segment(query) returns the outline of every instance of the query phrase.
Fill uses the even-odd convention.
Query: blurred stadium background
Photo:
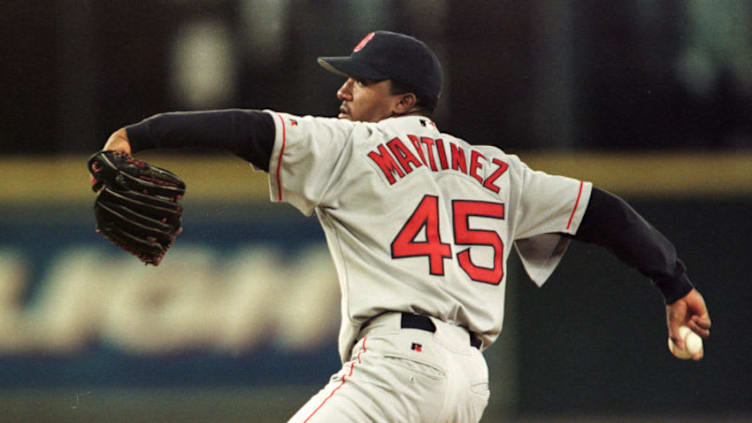
[[[537,290],[514,259],[510,265],[505,330],[499,342],[486,352],[492,375],[492,399],[483,422],[752,421],[752,355],[750,265],[752,222],[752,3],[741,0],[508,1],[242,0],[6,0],[0,3],[0,179],[0,422],[196,422],[285,421],[337,368],[338,288],[320,227],[288,206],[269,205],[264,176],[231,156],[201,150],[181,155],[157,152],[142,156],[185,177],[187,184],[185,231],[159,269],[146,268],[95,234],[85,161],[115,129],[162,111],[236,107],[276,109],[298,114],[334,115],[338,104],[334,94],[341,81],[317,67],[316,56],[346,54],[369,30],[386,29],[414,34],[434,47],[445,65],[446,82],[436,120],[441,129],[480,144],[494,144],[520,156],[536,169],[583,178],[625,197],[674,242],[709,305],[715,326],[702,363],[675,361],[667,352],[661,298],[645,279],[600,250],[576,244],[548,284]]]

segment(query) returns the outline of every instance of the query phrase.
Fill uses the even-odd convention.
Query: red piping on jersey
[[[322,407],[345,383],[347,377],[351,377],[353,373],[355,362],[353,359],[351,362],[350,370],[348,375],[342,377],[342,382],[330,393],[328,397],[324,399],[320,405],[305,419],[303,423],[308,422]],[[360,357],[362,353],[366,352],[366,348],[365,344],[366,342],[366,338],[364,338],[362,344],[362,350],[358,354],[356,358],[359,365],[362,362]]]
[[[573,209],[570,215],[566,230],[569,230],[571,226],[572,221],[578,206],[581,197],[583,186],[583,181],[580,181],[579,189],[576,201]]]
[[[276,172],[276,178],[278,190],[278,201],[282,202],[282,189],[280,175],[281,164],[285,146],[286,140],[286,130],[284,120],[281,115],[277,114],[280,119],[282,127],[282,144],[279,155],[278,160]]]

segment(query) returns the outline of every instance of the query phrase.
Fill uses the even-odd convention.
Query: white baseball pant
[[[425,329],[403,328],[402,313],[390,312],[377,317],[361,331],[360,337],[352,350],[351,357],[341,370],[332,376],[328,384],[308,401],[288,422],[293,423],[374,422],[389,422],[474,423],[480,420],[489,398],[487,365],[481,352],[471,345],[469,333],[465,329],[431,318],[436,329],[433,333]]]

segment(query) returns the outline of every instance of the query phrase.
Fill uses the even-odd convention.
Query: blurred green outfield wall
[[[519,156],[533,168],[591,181],[601,187],[625,196],[661,196],[682,197],[702,195],[715,196],[752,196],[752,153],[740,150],[724,152],[696,152],[623,153],[589,152],[575,153],[523,152]],[[93,198],[86,182],[89,177],[85,165],[87,156],[0,156],[0,178],[7,183],[0,185],[0,203],[5,205],[42,204],[79,204],[88,202]],[[175,171],[183,177],[190,186],[185,201],[213,202],[217,203],[263,201],[268,199],[265,173],[252,171],[248,163],[229,155],[211,155],[207,156],[143,153],[139,157]]]
[[[752,392],[746,380],[751,373],[752,333],[747,328],[752,290],[749,285],[752,222],[752,156],[740,154],[577,155],[521,154],[522,158],[536,169],[583,178],[623,196],[674,243],[689,269],[689,275],[705,295],[715,325],[702,363],[676,361],[667,352],[662,300],[646,279],[597,248],[575,243],[551,279],[540,290],[530,283],[515,259],[510,265],[505,326],[501,339],[486,353],[491,370],[492,400],[484,421],[523,420],[542,415],[544,421],[563,416],[601,416],[600,421],[619,421],[602,416],[631,416],[628,420],[644,421],[648,416],[705,416],[695,421],[741,421],[752,412]],[[152,357],[147,350],[90,355],[91,350],[74,350],[61,362],[60,379],[17,370],[49,367],[50,356],[0,356],[0,414],[12,421],[281,421],[323,383],[336,364],[335,333],[329,328],[322,342],[294,351],[283,343],[281,349],[242,349],[235,358],[195,351],[188,362],[183,354]],[[0,245],[7,249],[23,243],[63,241],[61,234],[92,230],[91,194],[83,156],[46,159],[20,157],[0,160],[0,175],[6,183],[0,188],[3,228],[15,228],[39,215],[47,219],[34,223],[49,235],[36,240],[25,239],[22,231],[5,232]],[[252,172],[246,163],[228,156],[188,157],[143,156],[178,173],[188,182],[186,205],[209,245],[212,238],[231,239],[219,232],[231,231],[233,222],[253,220],[258,225],[288,225],[293,228],[316,226],[285,205],[268,205],[264,173]],[[157,373],[156,379],[141,384],[111,370],[119,368],[106,360],[130,361],[132,377]],[[332,311],[318,317],[336,325],[338,297],[316,303]],[[41,271],[33,266],[38,257],[26,257],[29,271],[22,278],[39,280]],[[178,243],[201,244],[188,225]],[[323,242],[323,234],[308,230],[305,236],[309,243]],[[37,377],[40,383],[21,386],[16,379]],[[273,329],[263,336],[285,340],[285,334]],[[94,236],[96,248],[111,251],[110,245]],[[277,242],[260,236],[253,245]],[[269,383],[269,378],[287,374],[282,382]],[[36,292],[22,291],[19,298],[33,298]],[[277,299],[268,295],[268,309],[273,309]],[[277,328],[287,332],[295,325],[289,322]],[[306,362],[319,368],[304,374]],[[207,371],[229,373],[224,379]],[[158,370],[173,365],[173,373]],[[288,255],[288,264],[300,261]],[[203,374],[208,383],[196,383]]]

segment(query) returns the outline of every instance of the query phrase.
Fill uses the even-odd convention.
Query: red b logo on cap
[[[374,32],[371,32],[362,39],[356,46],[353,51],[353,52],[357,52],[361,50],[374,36]]]

